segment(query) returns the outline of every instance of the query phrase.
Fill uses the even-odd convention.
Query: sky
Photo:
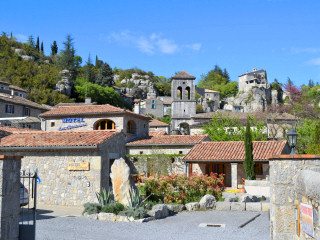
[[[320,82],[320,1],[312,0],[199,0],[144,0],[126,1],[122,0],[60,1],[11,1],[1,1],[0,31],[11,33],[20,41],[26,42],[29,36],[39,37],[44,44],[45,53],[50,54],[50,46],[55,39],[61,51],[63,47],[63,42],[68,34],[72,35],[77,55],[81,55],[85,64],[90,54],[93,62],[97,54],[99,59],[108,62],[110,66],[125,69],[136,67],[146,71],[151,71],[158,76],[171,77],[174,73],[184,70],[190,74],[196,76],[197,83],[202,75],[213,69],[216,64],[222,68],[226,68],[232,81],[238,81],[238,76],[254,68],[266,70],[269,83],[276,77],[281,83],[286,83],[288,76],[297,85],[308,84],[310,78],[315,82]]]

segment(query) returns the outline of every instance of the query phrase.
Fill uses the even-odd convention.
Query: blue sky
[[[51,43],[56,39],[60,51],[67,34],[71,34],[74,40],[77,53],[86,61],[90,52],[93,60],[97,54],[100,59],[106,61],[113,67],[125,69],[135,67],[154,72],[156,75],[169,77],[177,71],[184,70],[200,79],[200,75],[208,72],[217,64],[228,71],[232,80],[238,81],[238,76],[253,68],[263,69],[267,70],[268,80],[272,81],[275,77],[281,82],[286,82],[288,76],[298,85],[307,84],[309,79],[320,82],[320,1],[301,0],[232,0],[228,1],[214,0],[210,1],[204,0],[193,1],[189,0],[166,0],[124,1],[120,0],[98,1],[93,0],[89,1],[23,1],[1,1],[0,31],[11,32],[18,40],[25,41],[29,35],[38,36],[44,43],[45,52],[49,55]]]

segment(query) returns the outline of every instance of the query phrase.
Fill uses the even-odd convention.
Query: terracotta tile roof
[[[106,105],[88,105],[66,106],[61,106],[53,109],[44,113],[40,114],[40,117],[54,117],[69,116],[90,115],[98,115],[110,113],[127,113],[144,118],[151,118],[146,116],[139,114],[134,113],[130,111],[122,109],[123,108],[116,107],[109,104],[104,104]]]
[[[169,126],[169,125],[161,121],[154,119],[153,119],[149,122],[149,126]]]
[[[189,74],[183,70],[182,71],[178,73],[174,76],[173,75],[172,79],[193,79],[197,78]]]
[[[166,135],[168,134],[164,131],[149,131],[149,136],[161,136]]]
[[[243,161],[245,157],[244,142],[242,141],[234,142],[203,142],[198,144],[194,146],[184,158],[183,161]],[[254,160],[267,160],[269,156],[274,155],[280,155],[283,151],[286,145],[286,141],[285,140],[281,141],[253,141],[253,154]]]
[[[208,89],[205,89],[205,93],[206,92],[218,93],[220,92],[212,90]]]
[[[16,96],[11,97],[11,95],[10,94],[0,93],[0,102],[7,102],[12,104],[21,105],[29,107],[36,108],[42,110],[48,110],[50,109],[46,106],[41,105],[31,101],[22,97]]]
[[[164,135],[160,136],[159,135],[155,136],[150,136],[145,138],[141,138],[136,140],[134,140],[126,144],[127,146],[144,145],[167,145],[176,144],[176,145],[180,144],[182,145],[187,144],[187,145],[199,143],[203,141],[207,141],[209,140],[207,136],[208,135]]]
[[[102,143],[116,135],[120,133],[120,131],[105,131],[96,131],[88,130],[86,131],[66,131],[60,132],[56,131],[48,132],[43,131],[33,132],[26,132],[14,133],[1,139],[0,147],[4,148],[11,147],[29,147],[33,148],[42,147],[67,147],[74,146],[72,147],[91,146],[97,146]]]
[[[9,88],[12,89],[22,92],[26,92],[24,93],[28,92],[24,89],[14,85],[9,85]]]

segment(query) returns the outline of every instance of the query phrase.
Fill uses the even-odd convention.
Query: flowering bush
[[[211,173],[209,177],[208,175],[196,174],[194,173],[192,176],[188,177],[184,175],[180,175],[176,174],[168,176],[161,176],[157,178],[151,177],[147,178],[143,178],[142,181],[145,185],[145,191],[147,196],[153,194],[158,196],[162,196],[165,203],[177,203],[184,204],[190,202],[198,201],[206,194],[211,194],[217,198],[215,199],[219,199],[225,187],[223,183],[223,174],[219,175],[215,173]]]

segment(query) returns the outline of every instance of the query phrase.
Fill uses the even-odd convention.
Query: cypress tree
[[[33,36],[31,34],[28,39],[27,43],[33,48],[35,47],[34,40]]]
[[[38,35],[36,45],[36,49],[39,53],[40,48],[39,37]]]
[[[56,42],[55,40],[51,46],[51,52],[52,50],[51,54],[53,55],[56,55],[58,51],[58,47]]]
[[[41,53],[44,54],[43,42],[41,42]]]
[[[245,154],[244,167],[247,178],[251,180],[254,180],[255,178],[254,163],[253,158],[253,147],[251,131],[250,126],[250,118],[248,117],[247,119],[245,137],[244,143],[245,147]]]

